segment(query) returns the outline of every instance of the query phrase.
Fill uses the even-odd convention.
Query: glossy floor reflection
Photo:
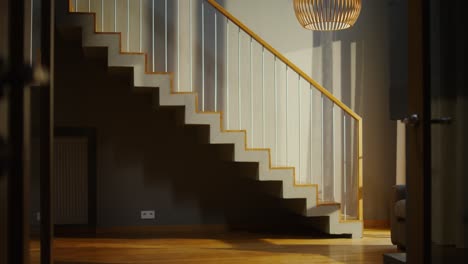
[[[59,264],[80,263],[92,264],[111,263],[229,263],[382,263],[382,257],[383,253],[397,252],[396,247],[391,245],[389,230],[366,230],[363,239],[342,239],[295,237],[240,233],[231,233],[212,236],[191,236],[172,238],[168,236],[157,238],[58,238],[55,242],[55,262]],[[34,254],[34,245],[32,249]]]

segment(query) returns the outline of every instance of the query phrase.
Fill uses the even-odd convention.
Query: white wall
[[[390,16],[390,4],[397,1],[376,1],[362,0],[363,7],[359,19],[353,28],[344,31],[325,33],[307,31],[300,26],[295,17],[292,2],[288,0],[226,0],[225,7],[238,18],[310,75],[363,117],[364,149],[364,211],[365,219],[376,220],[384,220],[388,218],[388,211],[389,191],[395,182],[396,132],[396,123],[389,120],[389,102],[388,98],[390,83],[389,56],[390,42],[389,20]]]
[[[406,183],[406,125],[402,122],[398,122],[397,125],[397,142],[396,146],[397,150],[396,159],[396,184],[401,185],[405,185]]]

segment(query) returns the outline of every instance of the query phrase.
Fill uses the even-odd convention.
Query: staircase
[[[132,67],[135,92],[143,91],[152,94],[155,106],[183,106],[185,110],[185,124],[209,125],[210,144],[234,144],[234,162],[254,162],[258,164],[257,181],[281,181],[282,187],[281,192],[272,194],[284,199],[304,199],[304,206],[291,208],[296,213],[316,219],[318,229],[330,234],[351,234],[354,238],[362,237],[362,122],[360,117],[213,0],[182,1],[152,0],[72,0],[56,2],[56,25],[61,30],[79,27],[82,32],[82,45],[85,53],[92,53],[94,47],[107,47],[109,67]]]

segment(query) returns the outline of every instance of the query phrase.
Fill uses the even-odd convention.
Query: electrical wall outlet
[[[155,219],[155,211],[153,210],[144,210],[146,211],[141,211],[141,219]]]

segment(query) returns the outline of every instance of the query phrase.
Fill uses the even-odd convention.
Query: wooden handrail
[[[297,66],[289,60],[264,40],[236,18],[219,4],[214,0],[207,0],[208,3],[212,5],[215,9],[221,13],[228,19],[235,24],[269,51],[276,57],[278,58],[290,68],[294,70],[298,74],[328,98],[356,120],[361,120],[361,117],[342,102],[322,86],[314,80],[304,72]]]

